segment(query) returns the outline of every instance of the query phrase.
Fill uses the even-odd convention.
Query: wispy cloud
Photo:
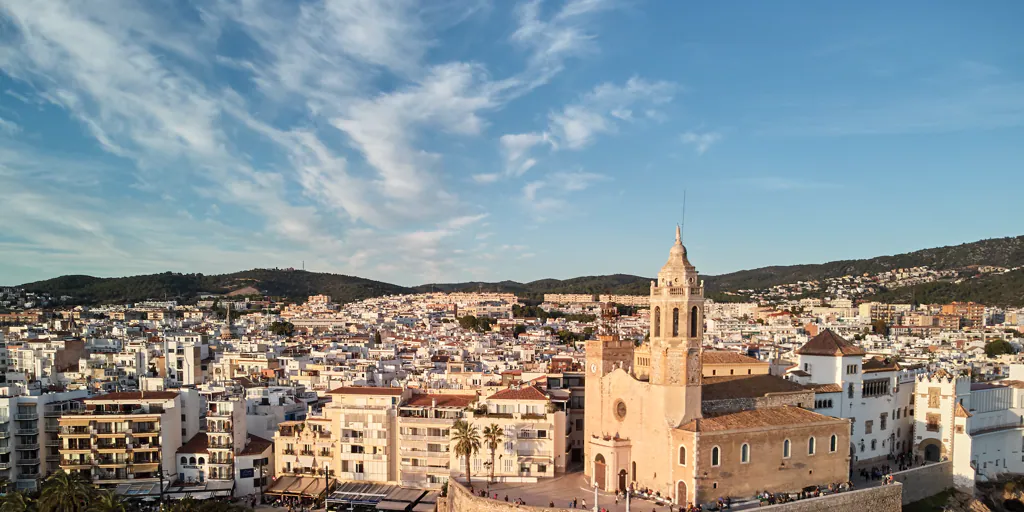
[[[549,128],[552,138],[559,147],[563,146],[569,149],[580,149],[591,144],[597,135],[616,132],[618,120],[626,122],[633,120],[631,108],[635,105],[660,105],[671,101],[676,87],[673,83],[662,81],[650,81],[637,77],[632,77],[622,86],[611,83],[600,84],[581,98],[579,102],[564,107],[561,111],[549,114]]]
[[[12,121],[2,118],[0,118],[0,131],[9,135],[15,134],[21,131],[21,127],[16,123]]]
[[[721,140],[722,136],[719,132],[700,132],[688,131],[679,136],[684,144],[692,146],[698,155],[702,155],[715,144]]]

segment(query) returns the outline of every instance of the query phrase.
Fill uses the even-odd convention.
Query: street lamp
[[[598,512],[598,490],[599,488],[597,483],[595,480],[594,485],[594,493],[593,512]]]

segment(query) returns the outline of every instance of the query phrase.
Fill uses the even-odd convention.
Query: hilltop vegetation
[[[513,281],[426,284],[411,288],[346,275],[277,269],[255,269],[230,274],[216,275],[166,273],[118,278],[98,278],[81,275],[73,275],[22,285],[27,291],[46,292],[56,297],[67,295],[73,297],[75,303],[105,303],[136,302],[148,299],[167,299],[190,300],[202,293],[222,294],[252,288],[264,295],[300,300],[311,294],[328,294],[341,303],[390,294],[465,291],[487,291],[515,293],[531,302],[540,302],[544,293],[565,293],[647,295],[651,278],[625,274],[579,277],[565,280],[545,279],[524,283]],[[986,240],[954,246],[927,249],[899,255],[807,265],[775,266],[704,277],[708,296],[718,301],[744,300],[742,296],[723,293],[747,289],[761,289],[781,284],[868,273],[874,274],[899,268],[926,266],[936,270],[961,269],[979,265],[1010,267],[1024,266],[1024,236]],[[966,300],[998,305],[1024,305],[1024,270],[1001,274],[992,274],[958,283],[944,281],[883,291],[873,298],[881,301],[930,303]]]

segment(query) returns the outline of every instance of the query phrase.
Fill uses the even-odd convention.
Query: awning
[[[325,492],[326,484],[323,478],[314,477],[292,476],[282,476],[275,481],[265,493],[286,496],[296,496],[319,497]]]
[[[382,511],[406,511],[410,507],[411,503],[407,502],[395,501],[386,501],[386,500],[378,503],[375,510]]]

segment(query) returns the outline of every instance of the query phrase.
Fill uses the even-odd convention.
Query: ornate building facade
[[[678,230],[668,259],[650,288],[650,339],[639,347],[610,333],[587,342],[585,473],[593,484],[610,493],[631,486],[651,488],[679,504],[710,501],[720,496],[747,497],[762,489],[797,490],[806,485],[846,481],[849,469],[849,421],[813,413],[813,393],[796,384],[766,375],[702,378],[702,355],[704,286],[689,259]]]

